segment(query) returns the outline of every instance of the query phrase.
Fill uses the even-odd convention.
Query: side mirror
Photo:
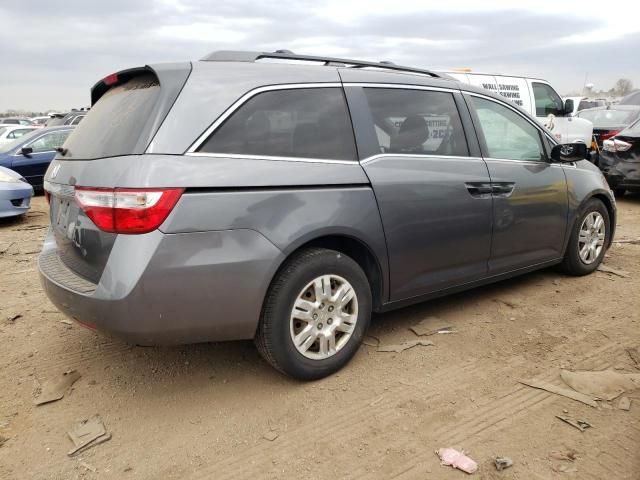
[[[22,155],[27,156],[31,155],[33,152],[33,148],[31,147],[22,147],[21,152]]]
[[[566,163],[575,162],[586,159],[588,155],[588,150],[586,144],[582,143],[571,143],[569,144],[560,144],[553,147],[551,151],[551,159],[556,162]]]
[[[566,116],[570,116],[573,115],[574,107],[574,103],[573,99],[566,99],[564,105],[564,112]]]

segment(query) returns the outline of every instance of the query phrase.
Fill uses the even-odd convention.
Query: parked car
[[[577,114],[578,117],[583,118],[592,122],[594,127],[593,134],[599,148],[602,148],[604,141],[613,137],[640,117],[640,106],[626,105],[614,105],[606,107],[600,107],[583,110]]]
[[[355,353],[366,332],[372,311],[384,311],[553,265],[572,275],[585,275],[598,268],[615,232],[616,207],[613,196],[599,169],[584,159],[588,148],[579,142],[561,146],[533,117],[503,97],[430,71],[388,64],[280,53],[216,52],[198,62],[149,66],[113,73],[91,88],[92,108],[49,167],[45,179],[52,225],[38,263],[46,294],[61,311],[86,326],[115,334],[141,346],[254,338],[259,351],[276,369],[299,379],[321,378],[341,368]]]
[[[619,104],[624,105],[640,105],[640,90],[635,90],[637,91],[632,92],[620,100]]]
[[[622,196],[628,191],[637,193],[640,192],[640,119],[636,122],[618,133],[613,138],[605,140],[603,144],[603,148],[600,157],[600,167],[604,174],[610,186],[618,196]]]
[[[60,148],[74,127],[63,127],[37,128],[10,143],[0,146],[0,166],[10,168],[25,177],[30,184],[37,188],[42,188],[44,175],[51,160],[55,157],[56,149]]]
[[[571,100],[567,105],[548,81],[542,79],[480,73],[476,73],[468,70],[462,71],[448,71],[447,74],[460,81],[486,89],[494,93],[499,94],[508,99],[538,119],[552,134],[559,143],[581,142],[591,148],[593,129],[591,122],[573,117],[574,104]]]
[[[51,117],[47,115],[48,116],[33,117],[29,120],[31,121],[33,126],[40,127],[44,127],[46,123]]]
[[[58,112],[50,114],[50,118],[46,121],[45,126],[48,127],[56,126],[60,126],[64,124],[64,118],[69,114],[67,113],[59,113]]]
[[[75,125],[79,124],[81,120],[85,117],[87,112],[78,110],[67,113],[57,114],[49,120],[46,124],[48,126],[71,125]]]
[[[565,97],[563,101],[565,105],[566,113],[571,116],[575,116],[578,112],[587,109],[597,107],[603,107],[607,106],[607,101],[603,99],[594,99],[587,97]]]
[[[0,126],[0,147],[9,143],[36,129],[38,127],[30,126],[28,127],[15,125],[11,126]]]
[[[33,189],[21,175],[7,168],[0,167],[0,218],[12,217],[21,215],[27,212],[30,207],[30,202],[34,192]]]
[[[5,125],[20,125],[29,126],[33,123],[27,118],[17,117],[7,117],[5,118],[0,118],[0,124]]]

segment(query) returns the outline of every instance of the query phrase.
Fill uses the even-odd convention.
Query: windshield
[[[135,77],[123,84],[111,89],[104,94],[83,119],[64,146],[69,150],[70,156],[64,159],[70,160],[75,159],[82,160],[132,154],[148,121],[152,121],[151,115],[160,93],[160,85],[155,75],[151,74],[146,74]]]
[[[604,109],[600,110],[588,110],[580,112],[578,116],[592,122],[595,128],[617,127],[628,124],[638,117],[640,113],[640,109],[625,110]]]

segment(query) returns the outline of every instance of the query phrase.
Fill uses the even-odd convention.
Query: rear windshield
[[[64,160],[80,160],[125,155],[135,153],[135,147],[157,101],[160,91],[160,86],[155,74],[145,74],[134,78],[123,84],[113,88],[106,92],[91,109],[64,145],[70,153]]]
[[[586,119],[592,122],[595,128],[617,127],[628,124],[638,117],[639,110],[604,110],[599,110],[583,111],[578,114],[579,117]]]

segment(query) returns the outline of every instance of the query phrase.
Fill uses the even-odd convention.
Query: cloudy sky
[[[64,109],[88,105],[89,89],[96,80],[119,69],[151,63],[199,58],[211,51],[223,49],[271,50],[285,48],[301,53],[379,60],[432,68],[469,67],[477,71],[541,77],[550,81],[561,93],[580,90],[586,79],[598,89],[609,89],[622,76],[640,87],[640,1],[607,2],[526,0],[441,0],[437,1],[345,0],[284,0],[276,2],[265,0],[100,0],[0,0],[0,109]]]

